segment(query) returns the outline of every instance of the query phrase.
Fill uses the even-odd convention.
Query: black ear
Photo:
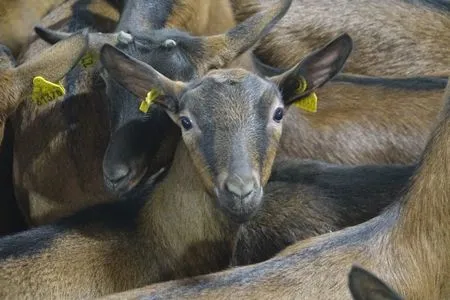
[[[403,300],[400,296],[384,283],[374,275],[358,266],[353,266],[349,274],[349,288],[354,299],[357,300]]]
[[[280,75],[269,78],[278,85],[282,93],[285,105],[289,105],[298,100],[307,96],[330,80],[341,71],[353,48],[353,43],[351,37],[345,33],[336,38],[325,46],[309,55],[299,63],[288,71]]]

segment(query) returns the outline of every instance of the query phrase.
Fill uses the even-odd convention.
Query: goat
[[[282,128],[283,108],[306,94],[295,92],[300,75],[308,84],[307,94],[336,75],[348,56],[352,46],[350,36],[343,35],[307,59],[293,71],[268,81],[242,69],[212,70],[206,76],[188,83],[172,81],[151,67],[110,45],[103,46],[100,58],[107,71],[103,76],[111,76],[141,99],[152,89],[157,89],[164,95],[155,99],[183,131],[183,140],[178,145],[172,165],[165,175],[151,192],[143,191],[143,196],[93,207],[53,224],[0,239],[0,297],[24,297],[31,296],[39,298],[58,297],[81,298],[99,296],[132,288],[158,281],[205,273],[225,268],[229,259],[225,254],[229,253],[239,223],[245,222],[257,212],[263,201],[263,187],[268,179]],[[260,22],[270,23],[266,15]],[[196,174],[187,176],[187,170]],[[243,134],[248,134],[246,139],[241,138]],[[275,11],[283,10],[281,5]],[[63,259],[55,260],[61,254]]]
[[[156,88],[160,96],[152,99],[155,104],[163,107],[173,121],[182,128],[183,141],[179,142],[171,168],[151,192],[144,191],[143,196],[90,208],[54,224],[36,228],[28,232],[5,238],[0,241],[1,270],[6,270],[0,276],[5,282],[1,296],[17,297],[32,294],[38,297],[53,295],[60,297],[92,297],[120,291],[154,282],[205,273],[227,267],[239,225],[258,214],[266,200],[262,191],[268,180],[282,128],[283,110],[335,76],[342,67],[351,50],[352,44],[349,35],[342,35],[318,51],[312,54],[288,73],[266,80],[242,69],[220,70],[210,71],[205,77],[186,83],[171,80],[142,62],[109,45],[103,46],[100,58],[108,73],[103,76],[111,76],[140,99]],[[298,92],[298,80],[307,82],[309,88],[303,92]],[[63,254],[71,258],[55,262],[51,258]],[[54,276],[50,279],[38,275],[50,269]],[[33,274],[31,283],[27,274]],[[67,268],[73,271],[67,274]],[[67,287],[68,279],[72,283]]]
[[[148,299],[215,299],[244,298],[271,299],[275,298],[328,299],[349,299],[350,295],[347,287],[346,276],[351,264],[356,263],[379,274],[382,280],[397,290],[400,295],[408,299],[448,299],[450,295],[449,279],[450,273],[450,257],[447,252],[450,245],[449,225],[450,205],[450,190],[448,184],[450,173],[450,82],[444,95],[445,103],[415,172],[402,198],[391,206],[382,214],[364,223],[339,231],[302,241],[284,250],[277,256],[262,263],[233,269],[214,274],[152,285],[144,288],[106,297],[104,299],[127,299],[141,297]]]
[[[273,183],[267,188],[268,192],[265,197],[267,206],[255,219],[246,226],[242,226],[236,243],[236,250],[234,254],[234,263],[241,264],[257,261],[271,256],[292,242],[331,230],[335,230],[367,220],[377,214],[396,197],[398,190],[402,188],[412,171],[414,166],[400,167],[374,167],[367,166],[354,168],[333,166],[315,163],[311,165],[302,164],[294,166],[303,172],[303,179],[292,184],[280,183]],[[364,178],[363,182],[357,182],[352,192],[352,185],[345,185],[345,181],[355,182],[360,178]],[[373,205],[366,205],[368,197],[372,200]],[[329,212],[323,209],[324,204],[329,206]],[[284,200],[278,200],[280,194],[285,195]],[[365,191],[371,188],[373,193],[369,194]],[[278,175],[274,174],[272,182],[276,180]],[[325,215],[318,220],[317,215]],[[279,207],[287,207],[284,209],[276,209]],[[269,220],[279,220],[275,222]]]
[[[17,224],[19,215],[15,209],[13,194],[9,188],[12,184],[10,176],[10,157],[7,153],[12,152],[11,145],[11,129],[7,135],[7,140],[5,145],[2,144],[4,130],[7,119],[16,109],[22,101],[26,98],[26,94],[31,93],[33,78],[36,76],[43,76],[51,80],[56,81],[62,78],[75,64],[86,49],[85,37],[79,34],[71,38],[58,44],[23,64],[19,66],[15,67],[15,61],[9,49],[4,46],[0,45],[0,136],[1,152],[0,156],[1,160],[1,192],[2,198],[0,202],[1,208],[1,217],[0,234],[7,234],[16,230],[17,226],[24,228],[23,223]],[[54,58],[61,59],[60,65],[56,66],[50,63]],[[72,47],[71,58],[64,52],[68,47]]]
[[[354,265],[349,273],[348,279],[348,283],[350,291],[353,297],[353,299],[358,300],[403,300],[400,296],[388,286],[375,275],[364,269],[358,266]]]
[[[348,32],[354,40],[356,45],[354,53],[343,71],[357,74],[381,76],[421,76],[425,75],[448,76],[450,72],[448,65],[448,58],[450,54],[449,42],[450,36],[448,29],[450,25],[449,11],[444,10],[431,10],[424,6],[418,6],[413,0],[403,1],[396,0],[372,1],[368,0],[360,1],[343,0],[334,1],[332,5],[327,0],[296,0],[290,11],[273,32],[268,34],[255,49],[255,54],[265,63],[278,67],[286,68],[309,52],[340,32]],[[272,0],[233,0],[238,3],[232,6],[238,21],[242,20],[263,8],[272,6]]]
[[[124,194],[130,187],[140,183],[145,184],[146,179],[171,161],[180,132],[161,109],[155,108],[144,114],[134,105],[136,98],[123,88],[113,82],[107,83],[106,90],[103,80],[94,74],[89,81],[70,74],[65,85],[73,88],[63,102],[57,101],[46,110],[32,106],[24,107],[17,121],[16,134],[14,171],[16,195],[31,225],[44,224],[94,204],[117,200],[106,188]],[[154,63],[161,72],[172,78],[185,81],[205,73],[208,69],[227,65],[248,49],[279,20],[289,7],[291,1],[285,0],[273,8],[259,14],[225,33],[218,35],[194,37],[178,30],[170,29],[153,30],[148,36],[136,36],[116,46],[143,60]],[[102,34],[90,33],[90,44],[94,53],[97,46],[106,43],[109,38],[118,34]],[[38,28],[36,32],[51,43],[68,36],[61,33]],[[34,139],[36,126],[53,129],[38,140]],[[131,156],[130,169],[121,162]],[[176,41],[176,47],[169,45],[163,46],[166,40]],[[103,183],[102,159],[105,172],[106,187]],[[55,107],[62,107],[62,114],[57,114]],[[69,124],[69,133],[62,135]],[[140,164],[146,168],[132,167]],[[66,176],[58,176],[62,171]],[[31,114],[36,118],[25,117]],[[34,145],[30,151],[30,143]]]

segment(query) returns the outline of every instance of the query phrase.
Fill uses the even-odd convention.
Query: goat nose
[[[233,176],[233,177],[227,180],[225,184],[226,189],[230,192],[242,198],[244,198],[250,194],[254,189],[254,183],[252,179],[253,178],[244,179],[240,177],[236,176]]]
[[[130,170],[127,165],[119,164],[121,165],[116,165],[108,170],[109,171],[105,172],[105,175],[109,181],[113,182],[117,182],[121,180],[127,176],[130,172]]]

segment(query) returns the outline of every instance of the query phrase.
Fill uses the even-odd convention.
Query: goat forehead
[[[256,122],[262,118],[277,96],[276,91],[273,86],[261,78],[249,73],[239,73],[234,73],[216,74],[210,75],[205,78],[196,86],[185,94],[182,99],[180,109],[189,111],[200,124],[203,121],[211,125],[220,126],[221,123],[225,126],[239,126]]]
[[[201,44],[193,40],[188,47],[178,45],[176,40],[174,46],[166,47],[162,44],[168,39],[162,38],[156,41],[147,37],[143,43],[142,40],[136,40],[135,44],[120,45],[117,47],[129,55],[152,66],[155,69],[167,77],[173,80],[189,81],[197,77],[197,70],[195,65],[192,61],[192,53],[196,53],[201,52]]]
[[[199,39],[191,36],[187,33],[176,29],[160,29],[158,30],[153,30],[150,32],[139,34],[139,33],[135,36],[135,40],[140,44],[147,46],[159,46],[163,44],[166,40],[170,39],[181,45],[186,47],[191,46],[197,46]]]

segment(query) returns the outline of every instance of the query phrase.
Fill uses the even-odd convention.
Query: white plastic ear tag
[[[65,95],[65,89],[60,83],[56,84],[46,80],[46,79],[41,76],[36,76],[33,80],[33,85],[32,96],[31,98],[32,102],[40,106],[48,103],[53,101],[62,96]]]
[[[301,98],[294,102],[295,106],[308,112],[317,112],[318,96],[313,92],[306,96]],[[299,82],[299,86],[296,90],[296,94],[300,94],[307,90],[307,84],[306,80],[302,77],[300,77]]]
[[[142,101],[140,105],[139,110],[145,113],[147,113],[150,107],[153,103],[155,99],[161,95],[156,89],[153,89],[149,91],[145,99],[145,100]]]

